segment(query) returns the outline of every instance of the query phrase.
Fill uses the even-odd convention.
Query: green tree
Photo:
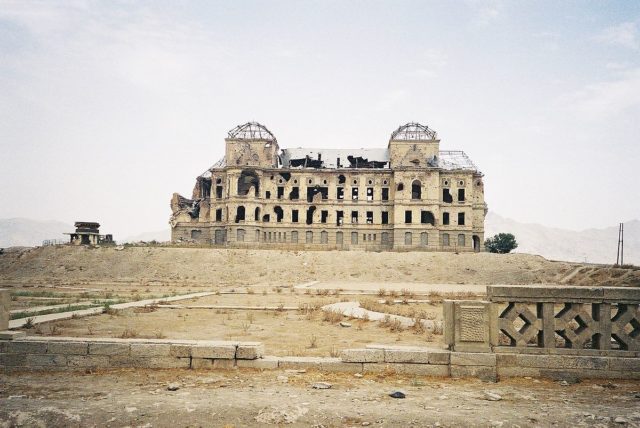
[[[510,252],[519,246],[516,241],[514,234],[509,233],[500,233],[485,240],[485,247],[489,252],[494,253],[505,254]]]

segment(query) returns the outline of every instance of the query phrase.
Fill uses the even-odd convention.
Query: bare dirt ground
[[[268,294],[236,294],[217,295],[180,301],[178,306],[203,305],[272,306],[277,310],[206,309],[170,309],[161,307],[137,308],[113,311],[100,315],[53,322],[25,330],[28,334],[57,335],[77,337],[123,337],[216,340],[260,341],[264,343],[268,355],[289,356],[335,356],[343,349],[365,346],[383,340],[387,343],[422,346],[428,345],[441,346],[443,333],[431,334],[425,331],[386,325],[374,321],[352,320],[342,317],[329,319],[320,308],[325,305],[343,300],[355,300],[344,297],[269,292]],[[432,303],[381,305],[385,312],[442,321],[442,307],[439,301]],[[380,297],[358,297],[364,301],[368,299],[378,301]],[[340,321],[348,322],[349,327],[340,326]],[[285,307],[299,308],[295,310],[280,309]]]
[[[120,370],[70,376],[66,373],[25,373],[0,376],[0,426],[12,426],[199,427],[289,426],[338,427],[474,426],[489,427],[586,426],[591,427],[640,426],[640,388],[638,383],[591,381],[565,386],[547,380],[523,379],[502,381],[498,384],[489,384],[474,380],[458,380],[377,375],[366,375],[360,379],[348,374],[296,373],[284,371],[248,371]],[[317,390],[311,386],[320,381],[332,384],[331,389]],[[498,401],[486,401],[484,392],[493,392],[502,398]],[[407,396],[403,399],[390,398],[388,394],[401,389]],[[178,391],[167,391],[168,383],[178,383]]]
[[[487,253],[465,253],[329,251],[238,250],[230,249],[164,247],[127,247],[119,251],[112,247],[96,248],[57,246],[5,252],[0,258],[0,284],[87,285],[106,287],[135,284],[139,286],[210,287],[263,284],[268,285],[287,286],[313,281],[428,283],[435,284],[524,284],[547,283],[586,285],[640,285],[640,270],[625,269],[549,261],[541,257],[524,254],[499,255]]]

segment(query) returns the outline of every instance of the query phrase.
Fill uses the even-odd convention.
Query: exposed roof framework
[[[236,139],[259,140],[265,140],[270,141],[277,142],[275,136],[263,125],[257,122],[249,122],[237,126],[228,132],[228,138]]]
[[[436,131],[431,129],[427,125],[422,125],[416,122],[411,122],[401,126],[391,134],[390,140],[405,140],[409,141],[422,140],[436,140],[437,135]]]

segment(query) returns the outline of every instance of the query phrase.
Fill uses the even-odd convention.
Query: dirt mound
[[[36,248],[0,255],[0,282],[6,284],[45,284],[56,285],[110,283],[125,283],[169,285],[225,286],[259,284],[272,285],[292,285],[310,281],[372,281],[465,284],[517,284],[550,283],[586,285],[640,285],[640,270],[549,261],[539,256],[520,254],[499,255],[486,253],[368,252],[253,250],[163,247],[90,248],[84,247],[57,246]]]

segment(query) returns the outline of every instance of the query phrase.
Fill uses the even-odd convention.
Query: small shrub
[[[343,320],[343,315],[340,311],[334,310],[323,310],[323,321],[326,321],[335,324]]]
[[[340,351],[334,346],[332,346],[329,352],[330,357],[335,358],[336,358],[340,356]]]
[[[312,349],[317,348],[317,336],[313,335],[311,335],[311,336],[309,339],[309,348]]]
[[[251,294],[249,295],[255,294],[255,290],[252,288],[247,288],[247,294]]]
[[[153,331],[154,338],[158,339],[162,339],[167,338],[161,329],[157,329]]]
[[[30,318],[27,318],[24,325],[22,326],[26,329],[31,329],[33,328],[35,324],[34,323],[34,318],[32,317],[28,317]]]
[[[127,338],[134,338],[138,337],[138,333],[137,330],[134,329],[129,327],[126,327],[120,336],[120,338],[126,339]]]

